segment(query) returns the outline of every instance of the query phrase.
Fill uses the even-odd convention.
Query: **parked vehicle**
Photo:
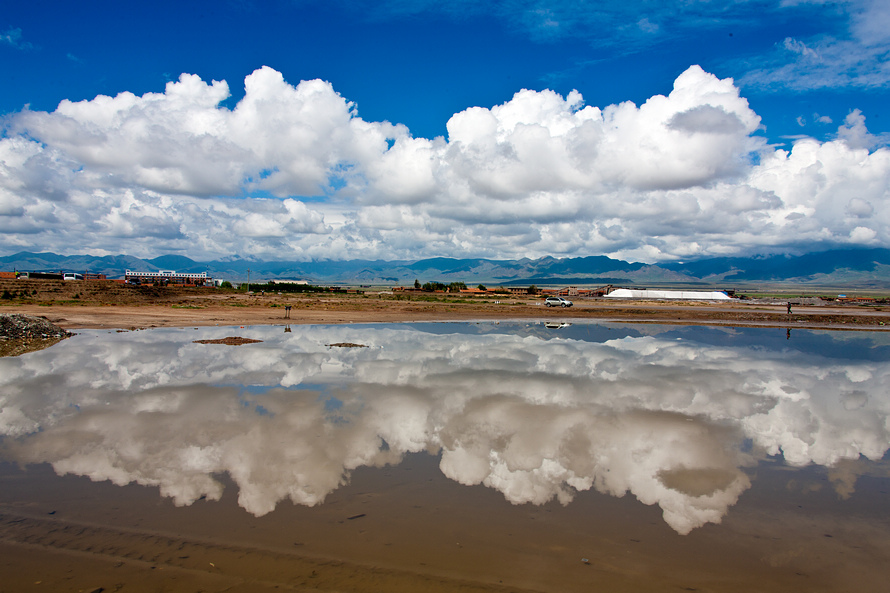
[[[545,304],[549,307],[554,306],[569,307],[573,306],[573,302],[561,297],[550,296],[545,299]]]

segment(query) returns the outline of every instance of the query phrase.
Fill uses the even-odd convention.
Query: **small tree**
[[[224,281],[220,284],[220,288],[227,289],[232,289],[233,285],[227,280],[225,281]]]
[[[415,279],[414,283],[414,287],[415,289],[419,289],[421,288],[421,284],[418,279]]]
[[[482,284],[479,284],[477,288],[479,289],[477,290],[485,291],[487,290],[486,286]]]
[[[537,295],[539,291],[536,285],[532,285],[528,287],[527,292],[528,294],[533,295]]]

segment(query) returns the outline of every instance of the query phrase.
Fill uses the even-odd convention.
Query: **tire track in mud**
[[[135,563],[147,571],[160,568],[166,571],[184,572],[206,577],[220,585],[220,590],[282,589],[296,591],[331,591],[359,593],[383,591],[412,591],[474,593],[499,593],[527,591],[492,583],[473,582],[447,576],[433,575],[301,555],[278,549],[239,545],[228,542],[183,537],[173,534],[68,520],[55,517],[40,517],[0,508],[0,544],[11,545],[32,550],[105,560],[115,566]]]

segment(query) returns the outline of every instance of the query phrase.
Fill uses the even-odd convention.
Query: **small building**
[[[571,286],[570,287],[566,287],[558,290],[557,293],[558,296],[569,297],[575,297],[579,296],[579,288]]]
[[[873,302],[877,299],[870,297],[861,297],[849,296],[845,294],[839,294],[836,300],[839,302],[844,302],[853,303],[851,302],[866,303]]]
[[[515,295],[528,295],[528,287],[518,287],[512,286],[506,288],[510,294]]]

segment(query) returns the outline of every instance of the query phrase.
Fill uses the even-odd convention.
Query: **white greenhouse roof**
[[[646,290],[616,289],[609,293],[606,297],[617,298],[637,298],[660,299],[685,299],[708,300],[729,300],[730,298],[725,292],[719,291],[682,291],[660,290]]]

